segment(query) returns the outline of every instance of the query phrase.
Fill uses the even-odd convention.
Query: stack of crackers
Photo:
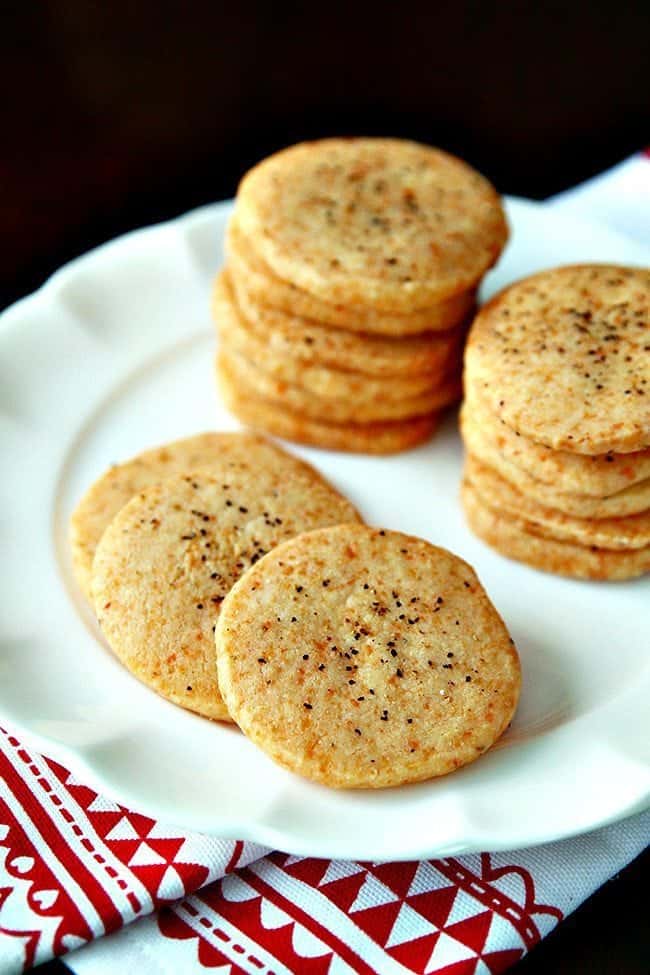
[[[212,311],[222,340],[217,362],[218,381],[226,404],[246,424],[289,439],[335,449],[377,453],[399,451],[430,437],[442,409],[460,397],[462,344],[480,280],[500,255],[508,234],[499,197],[487,180],[463,162],[436,149],[399,139],[327,139],[293,146],[259,163],[242,181],[226,239],[227,265],[217,278]]]
[[[580,265],[546,271],[512,285],[486,305],[477,316],[467,341],[464,403],[460,420],[467,453],[462,500],[470,525],[479,536],[507,556],[558,574],[591,579],[625,579],[650,571],[650,270],[602,265]]]

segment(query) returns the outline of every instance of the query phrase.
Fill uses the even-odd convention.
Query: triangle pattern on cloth
[[[154,821],[147,833],[147,838],[150,843],[154,839],[172,839],[181,838],[177,832],[172,832],[167,824],[158,821]],[[188,835],[182,837],[183,842],[187,841]],[[198,834],[187,834],[191,837]]]
[[[486,905],[468,893],[464,890],[459,890],[446,922],[447,927],[482,913],[486,910]]]
[[[391,889],[379,881],[373,874],[367,873],[361,887],[354,902],[349,909],[351,913],[358,911],[369,909],[375,909],[382,905],[396,902],[400,900]]]
[[[170,865],[166,869],[161,879],[157,889],[156,896],[161,899],[168,900],[176,900],[184,896],[186,892],[184,881],[174,867]]]
[[[471,958],[450,965],[446,965],[443,970],[440,971],[440,975],[475,975],[477,966],[479,960],[475,958]],[[437,973],[439,970],[437,967],[433,970]],[[426,973],[432,971],[431,969],[427,968]]]
[[[492,952],[488,954],[484,954],[483,959],[491,972],[502,972],[509,968],[522,958],[525,953],[524,949],[509,949],[496,952]]]
[[[129,820],[126,816],[122,816],[107,834],[104,838],[106,842],[129,840],[140,840],[140,838]]]
[[[158,854],[147,842],[141,841],[136,850],[130,859],[128,865],[130,867],[139,867],[163,865],[166,863],[165,859]]]
[[[451,882],[429,861],[422,861],[418,863],[416,872],[408,892],[408,896],[424,893],[431,890],[439,889],[443,886],[449,886]]]
[[[153,824],[152,820],[137,813],[130,811],[118,819],[104,836],[104,840],[110,847],[113,853],[119,860],[130,868],[147,867],[163,864],[168,862],[149,846],[151,853],[140,851],[141,843],[146,839],[147,835]]]
[[[371,869],[372,873],[395,893],[399,897],[403,899],[405,898],[410,888],[418,868],[418,862],[388,862],[386,863],[372,864]]]
[[[356,924],[378,944],[383,947],[389,937],[400,909],[400,901],[396,900],[393,902],[358,910],[351,915],[351,919]]]
[[[492,914],[492,922],[481,952],[486,957],[493,952],[499,954],[504,947],[504,944],[508,944],[510,949],[514,944],[522,953],[526,950],[524,942],[516,928],[509,921],[502,918],[497,914]]]
[[[386,949],[436,933],[438,929],[419,913],[415,911],[406,903],[402,903],[390,934],[385,944]]]
[[[103,796],[96,795],[88,806],[85,812],[92,814],[100,814],[121,813],[125,812],[123,808],[115,802]]]
[[[165,862],[170,864],[174,863],[177,854],[184,841],[180,838],[173,838],[169,837],[165,838],[153,838],[149,835],[147,838],[147,844],[161,856]]]
[[[152,819],[134,811],[130,810],[128,814],[131,822],[140,837],[144,839],[148,837],[148,835],[155,823]]]
[[[327,869],[328,861],[314,858],[298,858],[290,857],[293,863],[286,862],[283,869],[291,876],[306,883],[310,886],[317,887]]]
[[[472,962],[472,967],[465,969],[469,972],[474,972],[477,956],[473,950],[445,933],[441,932],[424,972],[436,972],[440,969],[444,970],[446,975],[448,967],[461,962]],[[452,967],[448,971],[453,972]]]
[[[485,910],[481,913],[452,925],[447,925],[445,930],[447,934],[468,947],[478,954],[482,954],[490,928],[493,915],[491,911]]]
[[[421,937],[387,949],[388,954],[408,969],[423,974],[428,961],[432,954],[439,936],[439,931],[435,933]]]
[[[352,876],[366,873],[366,868],[354,861],[333,860],[328,863],[326,871],[319,883],[321,887],[332,882]]]
[[[94,796],[98,795],[92,790],[82,781],[77,778],[73,773],[61,766],[60,767],[65,774],[63,778],[63,783],[66,787],[83,789],[90,793],[92,792]]]
[[[457,888],[453,886],[432,890],[407,897],[407,903],[414,909],[438,928],[445,928],[457,895]]]
[[[359,872],[349,876],[345,876],[321,886],[322,891],[338,908],[346,913],[349,913],[351,906],[358,898],[359,891],[363,884],[366,876],[365,869]]]

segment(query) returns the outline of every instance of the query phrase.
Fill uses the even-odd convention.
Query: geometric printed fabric
[[[0,808],[0,971],[17,971],[76,948],[158,910],[156,937],[196,944],[192,960],[198,968],[238,971],[326,973],[389,971],[399,973],[447,972],[451,975],[503,971],[562,917],[558,908],[536,904],[532,877],[521,867],[495,869],[488,856],[394,864],[329,861],[267,852],[258,846],[175,831],[98,795],[59,765],[22,746],[14,735],[0,734],[2,801]]]

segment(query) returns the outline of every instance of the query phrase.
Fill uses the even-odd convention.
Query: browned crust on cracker
[[[462,392],[459,378],[451,375],[439,386],[422,393],[399,400],[386,399],[366,402],[363,398],[327,398],[318,396],[300,386],[277,379],[234,351],[222,345],[216,358],[220,368],[229,372],[237,386],[267,401],[319,422],[332,422],[342,424],[359,424],[408,420],[437,411],[459,400]]]
[[[214,656],[213,630],[223,601],[233,584],[272,547],[305,530],[361,518],[353,506],[315,471],[275,446],[271,464],[267,452],[240,460],[169,477],[140,491],[113,519],[98,545],[93,564],[92,592],[100,626],[115,654],[135,676],[168,700],[212,719],[230,720],[218,688]]]
[[[225,244],[229,272],[242,300],[273,310],[348,332],[387,338],[417,337],[424,334],[445,332],[456,327],[470,315],[476,303],[476,286],[438,302],[433,305],[407,313],[381,312],[366,306],[353,306],[324,300],[306,292],[290,282],[281,280],[264,263],[238,227],[236,211],[229,222]]]
[[[502,555],[543,571],[572,578],[596,581],[618,581],[634,578],[650,571],[650,547],[624,552],[593,548],[547,538],[534,534],[532,527],[523,521],[494,510],[484,503],[471,482],[465,478],[461,490],[461,497],[468,524],[475,534]]]
[[[507,238],[507,226],[498,195],[486,179],[462,161],[437,149],[404,140],[362,138],[354,139],[327,139],[293,146],[262,161],[243,178],[237,194],[238,223],[256,251],[277,276],[329,302],[407,314],[472,288],[498,257]]]
[[[224,362],[220,361],[216,368],[217,384],[225,405],[243,423],[257,430],[295,442],[331,450],[376,455],[392,454],[409,449],[430,439],[439,422],[439,413],[433,413],[404,421],[336,424],[312,419],[242,389],[234,380]]]
[[[101,536],[119,510],[139,491],[175,472],[208,467],[213,462],[218,464],[225,459],[245,459],[252,451],[259,457],[262,452],[267,452],[270,457],[277,448],[263,438],[249,433],[207,432],[148,449],[124,462],[111,466],[90,486],[76,506],[70,520],[70,541],[75,578],[87,599],[92,602],[91,580],[93,558]],[[302,462],[295,458],[296,466]]]
[[[612,550],[626,551],[650,547],[650,510],[629,516],[597,519],[573,516],[535,501],[505,479],[493,468],[470,453],[465,459],[465,476],[473,485],[481,500],[493,510],[516,518],[527,525],[536,535],[586,546]]]
[[[650,270],[609,265],[573,265],[541,272],[506,288],[480,311],[470,331],[465,356],[465,381],[467,390],[473,391],[512,429],[553,449],[588,455],[635,452],[650,447]]]
[[[302,535],[265,557],[234,588],[226,601],[215,633],[220,684],[230,711],[244,732],[276,761],[295,772],[336,788],[378,788],[418,781],[445,774],[479,757],[503,732],[512,718],[519,692],[520,675],[518,655],[504,625],[470,566],[449,552],[412,536],[374,528],[340,526]]]
[[[586,495],[598,500],[612,496],[650,478],[650,449],[622,454],[613,452],[596,455],[579,454],[556,450],[536,442],[512,429],[482,402],[476,390],[467,386],[462,415],[468,419],[468,429],[473,426],[482,443],[499,452],[507,462],[546,485],[568,494]]]

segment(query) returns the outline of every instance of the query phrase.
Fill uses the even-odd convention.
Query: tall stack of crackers
[[[244,423],[272,434],[326,448],[388,454],[429,438],[443,409],[461,397],[462,344],[482,277],[498,258],[507,238],[507,227],[500,199],[488,181],[465,163],[438,150],[398,139],[325,139],[292,147],[264,160],[246,175],[240,186],[226,241],[227,264],[215,283],[213,311],[221,341],[217,361],[217,378],[225,403]]]
[[[625,579],[650,571],[650,270],[604,265],[580,265],[543,272],[509,287],[480,310],[466,343],[465,398],[460,422],[467,451],[462,497],[469,524],[478,535],[504,555],[561,575],[592,579]]]

